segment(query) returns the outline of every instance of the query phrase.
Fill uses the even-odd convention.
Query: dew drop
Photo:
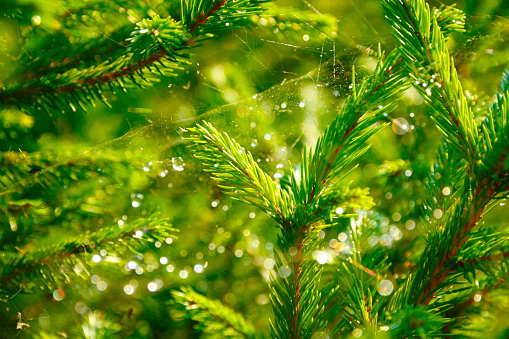
[[[394,287],[392,282],[388,280],[383,280],[378,284],[377,289],[379,294],[383,296],[387,296],[391,294],[392,294]]]
[[[323,251],[316,251],[312,254],[315,258],[315,259],[319,264],[324,265],[327,263],[329,258],[327,252]]]
[[[326,333],[322,332],[316,332],[316,334],[315,332],[311,338],[312,339],[329,339],[330,337]]]
[[[443,211],[441,209],[437,209],[433,211],[433,217],[437,219],[440,219],[443,215]]]
[[[60,289],[57,289],[53,291],[53,296],[54,300],[58,301],[62,301],[65,297],[65,295],[64,291]]]
[[[180,157],[175,157],[173,158],[172,159],[172,166],[175,171],[184,171],[184,168],[185,164],[182,158]]]
[[[410,126],[407,120],[403,118],[397,118],[392,121],[392,128],[394,133],[399,135],[403,135],[407,133],[409,131],[410,127]]]
[[[37,26],[41,24],[42,20],[41,17],[36,15],[31,18],[31,22],[33,26]]]
[[[251,147],[256,147],[258,143],[258,140],[257,139],[253,139],[253,141],[251,143]]]
[[[506,204],[506,199],[502,199],[504,200],[501,200],[500,205],[501,206],[505,206]]]
[[[357,328],[352,331],[352,336],[356,338],[357,338],[361,337],[363,333],[362,329],[358,328]]]
[[[451,189],[448,187],[444,187],[442,190],[442,194],[445,196],[449,196],[451,192]]]
[[[413,230],[415,227],[416,226],[415,221],[411,220],[409,220],[405,223],[405,227],[409,230]]]
[[[287,265],[284,265],[280,267],[277,274],[278,274],[279,277],[284,279],[288,278],[291,274],[292,272],[291,268]]]

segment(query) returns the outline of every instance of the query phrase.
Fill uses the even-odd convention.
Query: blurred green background
[[[0,338],[94,337],[181,338],[198,336],[189,321],[181,321],[181,314],[172,311],[170,291],[187,284],[210,297],[219,299],[252,320],[262,332],[268,333],[271,311],[266,280],[274,264],[277,230],[273,222],[256,209],[232,201],[215,186],[180,139],[181,127],[191,126],[196,118],[204,118],[235,138],[260,161],[261,166],[279,180],[293,164],[297,164],[303,147],[314,143],[348,93],[353,64],[360,76],[371,73],[377,60],[378,43],[387,52],[394,47],[389,25],[385,22],[379,1],[291,0],[272,3],[265,14],[253,17],[249,26],[225,32],[190,51],[189,64],[178,71],[178,77],[162,78],[151,87],[129,89],[128,94],[106,93],[111,109],[99,102],[83,111],[50,112],[9,109],[0,110],[0,145],[3,162],[13,161],[26,171],[31,168],[64,167],[87,176],[83,179],[65,179],[46,189],[13,197],[3,203],[31,204],[15,216],[5,209],[0,218],[3,250],[14,244],[28,251],[41,239],[48,244],[82,231],[85,224],[97,228],[113,222],[121,223],[155,214],[169,218],[179,233],[163,242],[153,244],[138,253],[127,251],[111,253],[95,247],[89,254],[90,275],[50,290],[33,288],[30,293],[13,288],[7,302],[0,305]],[[379,242],[389,254],[394,267],[406,268],[393,274],[406,275],[423,247],[419,206],[426,194],[424,181],[441,137],[427,115],[428,109],[417,92],[408,89],[387,121],[393,124],[371,139],[372,147],[352,175],[353,187],[369,187],[376,205],[370,216],[380,222]],[[9,0],[0,5],[0,38],[6,42],[0,64],[0,85],[6,86],[23,67],[23,60],[7,56],[25,53],[32,62],[49,63],[56,57],[50,46],[58,45],[58,34],[74,34],[79,38],[121,40],[129,36],[109,36],[120,21],[138,22],[154,8],[171,15],[178,5],[153,1],[142,7],[128,1],[103,2],[104,9],[74,13],[69,10],[80,7],[76,1]],[[509,67],[509,4],[504,1],[458,1],[457,7],[467,12],[467,33],[450,37],[448,41],[470,101],[483,112],[498,87],[503,70]],[[504,204],[490,213],[484,220],[497,228],[508,225],[509,210]],[[497,304],[481,301],[478,309],[507,315],[508,299]],[[327,231],[324,248],[343,231],[340,226]],[[508,328],[507,320],[500,318],[496,325],[499,329]],[[17,329],[19,311],[27,325]],[[44,35],[54,39],[39,46]],[[443,3],[431,0],[429,4],[437,6]],[[35,42],[20,44],[28,38]]]

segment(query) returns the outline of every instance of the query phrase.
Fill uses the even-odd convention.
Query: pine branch
[[[0,93],[0,103],[5,106],[41,108],[49,108],[57,110],[70,106],[73,110],[82,109],[89,103],[98,100],[108,104],[103,91],[110,90],[115,93],[117,88],[126,91],[126,86],[135,85],[141,87],[148,85],[153,81],[157,81],[154,75],[176,76],[175,72],[187,63],[183,52],[200,41],[210,38],[215,32],[238,27],[247,23],[248,15],[261,12],[260,1],[256,0],[230,1],[192,1],[182,0],[182,21],[178,22],[170,17],[162,18],[156,15],[149,19],[144,19],[138,23],[128,39],[122,54],[102,62],[98,65],[91,65],[84,68],[64,68],[59,72],[55,72],[60,67],[74,66],[72,60],[81,59],[76,56],[64,59],[62,63],[49,66],[52,71],[42,75],[21,75],[22,82],[17,83],[12,81]],[[37,72],[48,68],[48,66],[42,66]]]
[[[189,128],[192,135],[186,138],[196,145],[201,146],[196,154],[197,158],[204,161],[205,171],[210,172],[215,180],[219,182],[221,187],[235,199],[258,207],[278,222],[284,230],[287,226],[287,220],[293,208],[293,198],[285,191],[281,190],[276,182],[258,166],[251,153],[247,151],[225,133],[220,133],[210,124],[205,122],[195,128]]]
[[[118,247],[127,248],[133,251],[144,246],[148,242],[163,241],[177,231],[164,219],[139,219],[120,227],[116,222],[95,232],[85,232],[61,242],[47,247],[38,248],[34,250],[20,248],[15,252],[9,252],[5,251],[0,254],[1,265],[0,270],[0,283],[4,289],[8,286],[14,289],[21,285],[24,289],[30,289],[41,284],[50,288],[62,282],[70,280],[69,274],[81,275],[82,271],[75,270],[75,265],[80,264],[82,268],[86,272],[88,252],[97,247],[108,248],[112,251],[118,251]],[[59,271],[63,274],[59,277],[51,272]],[[62,270],[62,265],[67,266],[66,273]]]
[[[370,147],[364,146],[364,142],[381,129],[384,125],[373,127],[375,123],[381,120],[385,113],[392,111],[395,107],[394,102],[386,106],[380,106],[385,102],[390,99],[406,88],[406,82],[400,71],[401,63],[397,53],[391,53],[386,60],[381,60],[373,74],[363,79],[358,85],[353,77],[352,92],[338,115],[317,142],[315,149],[304,151],[302,164],[302,172],[299,178],[292,179],[290,187],[303,214],[312,215],[316,213],[315,208],[318,204],[319,196],[335,188],[335,179],[340,182],[339,174],[344,174],[345,169],[350,165]]]
[[[445,38],[438,23],[437,18],[433,16],[429,7],[423,0],[385,0],[383,4],[385,9],[386,16],[393,27],[393,35],[400,44],[398,49],[403,57],[414,88],[418,90],[432,110],[431,117],[440,130],[472,166],[476,163],[478,156],[479,142],[479,135],[477,126],[474,120],[474,115],[467,102],[452,59],[445,45]],[[460,12],[450,11],[451,16],[449,22],[454,22],[453,29],[458,30],[463,26],[464,15]]]
[[[479,143],[481,137],[471,109],[466,99],[453,62],[445,45],[445,39],[437,22],[432,16],[429,6],[422,0],[386,0],[384,4],[387,17],[394,28],[394,35],[401,45],[399,49],[405,59],[405,63],[410,76],[415,80],[414,85],[431,107],[434,113],[431,117],[458,154],[467,162],[462,186],[454,197],[440,198],[440,200],[450,200],[445,204],[436,200],[430,204],[434,215],[427,246],[421,257],[421,261],[412,285],[413,296],[411,303],[428,305],[436,297],[436,293],[454,280],[452,267],[463,245],[467,242],[472,231],[489,207],[491,199],[508,188],[500,176],[493,177],[487,175],[486,167],[482,168],[480,159],[494,156],[489,151],[484,153]],[[484,127],[485,132],[492,131],[496,136],[496,127]],[[439,167],[441,172],[451,165],[443,162]],[[497,151],[504,158],[504,147],[499,146]],[[436,193],[445,188],[434,183]],[[503,118],[499,123],[505,129]],[[456,19],[462,24],[463,16]],[[454,153],[448,150],[448,156]],[[456,175],[458,181],[461,175]],[[456,183],[451,183],[450,189]]]
[[[180,306],[187,317],[197,322],[196,327],[197,330],[222,338],[226,337],[237,338],[259,338],[260,334],[256,330],[251,322],[247,321],[244,317],[230,308],[224,305],[219,301],[210,299],[202,295],[187,287],[182,287],[180,291],[172,291],[172,295],[175,299],[173,303]]]

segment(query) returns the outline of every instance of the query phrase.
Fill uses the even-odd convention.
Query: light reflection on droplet
[[[384,235],[380,236],[379,241],[381,245],[389,247],[392,245],[393,240],[391,236],[387,234],[382,234]]]
[[[284,278],[284,279],[289,277],[290,276],[292,272],[291,268],[287,265],[284,265],[279,268],[278,273],[277,273],[280,278]]]
[[[392,121],[392,126],[393,132],[399,135],[403,135],[407,133],[409,130],[410,126],[407,120],[403,118],[397,118]]]
[[[322,265],[326,264],[328,261],[329,257],[326,251],[315,251],[313,254],[313,256],[318,263]]]
[[[224,253],[225,249],[225,247],[223,246],[218,246],[217,251],[219,253]]]
[[[362,329],[358,328],[357,328],[352,331],[352,336],[356,338],[361,337],[363,333]]]
[[[409,230],[413,230],[414,229],[416,225],[415,221],[411,220],[409,220],[405,223],[405,227]]]
[[[433,217],[437,219],[440,219],[443,215],[443,211],[441,209],[437,209],[433,211]]]
[[[166,265],[168,263],[168,259],[165,257],[161,257],[159,260],[159,261],[162,265]]]
[[[399,228],[395,226],[391,226],[389,233],[392,238],[397,241],[401,239],[403,234]]]
[[[196,273],[202,273],[204,269],[203,265],[199,264],[196,264],[193,269]]]
[[[96,286],[99,291],[103,291],[106,290],[107,286],[108,286],[106,282],[101,280],[101,281],[98,282]]]
[[[132,295],[134,293],[135,289],[131,284],[127,284],[129,285],[125,285],[123,289],[125,294],[130,295]]]
[[[180,157],[175,157],[173,158],[172,159],[172,168],[176,171],[184,171],[184,168],[185,164],[182,158]]]
[[[446,196],[450,195],[451,191],[452,190],[448,187],[444,187],[442,190],[442,194],[445,196]]]
[[[342,232],[340,233],[339,233],[337,238],[339,238],[337,239],[343,242],[347,241],[348,237],[346,233]]]
[[[262,305],[268,304],[269,300],[269,298],[267,294],[261,294],[257,296],[256,295],[255,301],[257,304]]]
[[[97,254],[93,256],[92,259],[93,262],[97,263],[101,262],[102,259],[100,255]]]
[[[37,26],[41,24],[42,20],[40,16],[36,15],[31,18],[31,22],[33,26]]]
[[[243,256],[243,251],[239,249],[235,251],[235,255],[238,259],[239,258]]]
[[[478,293],[479,294],[475,294],[474,299],[475,302],[480,302],[482,298],[482,294]]]
[[[392,282],[388,280],[383,280],[378,284],[377,289],[379,294],[383,296],[387,296],[391,294],[392,294],[394,287]]]
[[[157,284],[154,282],[150,282],[147,286],[147,287],[150,292],[154,292],[157,291]]]
[[[170,266],[169,264],[166,268],[167,271],[171,273],[172,272],[173,272],[175,268],[174,266],[170,264]]]
[[[379,240],[377,236],[373,235],[369,237],[368,236],[367,242],[368,240],[368,244],[372,247],[377,245]]]
[[[186,279],[187,278],[189,274],[188,271],[185,270],[181,270],[179,273],[179,277],[183,279]]]
[[[88,308],[85,303],[81,302],[77,302],[75,305],[75,311],[80,314],[85,314]]]
[[[335,211],[336,214],[340,215],[344,213],[344,211],[343,207],[338,207]]]
[[[60,289],[57,289],[53,291],[53,296],[54,300],[58,301],[62,301],[65,297],[65,295],[64,291]]]
[[[312,339],[328,339],[330,338],[326,333],[322,332],[316,332],[316,334],[315,332],[311,338]]]
[[[252,212],[249,214],[250,219],[251,218],[252,219],[256,217],[256,213]]]
[[[264,260],[263,264],[264,268],[268,269],[269,270],[273,268],[275,264],[275,263],[274,259],[268,258]]]
[[[406,170],[405,172],[405,176],[410,177],[412,174],[413,173],[412,170]]]

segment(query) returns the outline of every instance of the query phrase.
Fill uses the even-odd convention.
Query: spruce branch
[[[353,71],[352,92],[340,110],[338,115],[318,140],[315,148],[307,150],[303,154],[301,178],[297,178],[291,181],[291,189],[301,207],[302,212],[312,215],[320,195],[334,189],[334,178],[340,183],[339,175],[360,156],[368,150],[369,146],[363,146],[366,140],[386,125],[375,126],[384,116],[395,108],[395,103],[390,103],[385,107],[381,105],[393,98],[407,86],[401,71],[401,61],[397,53],[393,52],[384,60],[380,60],[373,74],[364,78],[358,85],[355,80],[355,70]]]
[[[435,17],[432,16],[429,6],[422,0],[385,0],[384,4],[386,16],[393,27],[393,34],[400,43],[399,50],[404,58],[408,73],[414,80],[413,84],[429,104],[433,112],[431,117],[454,149],[445,151],[448,157],[457,152],[467,164],[463,166],[465,175],[456,175],[462,182],[461,189],[451,196],[434,198],[429,207],[435,217],[428,218],[432,225],[427,240],[427,246],[421,257],[421,261],[413,281],[411,303],[428,305],[435,299],[437,292],[453,282],[455,277],[453,270],[454,264],[461,249],[466,243],[485,212],[490,208],[491,200],[508,189],[503,175],[487,175],[487,169],[495,169],[500,163],[505,161],[505,149],[508,142],[502,142],[495,152],[491,152],[492,138],[484,148],[480,146],[481,134],[465,96],[451,57],[445,45],[445,39]],[[505,131],[504,114],[495,108],[500,121],[491,122],[490,116],[485,120],[484,133],[500,134],[499,128]],[[495,158],[499,161],[496,165],[486,160],[487,166],[480,159],[492,159],[493,153],[498,154]],[[453,13],[457,24],[463,25],[462,15]],[[446,187],[434,182],[435,192],[439,192]],[[444,173],[450,164],[442,163],[439,171]],[[505,110],[503,96],[499,96],[500,107]],[[459,180],[446,188],[451,189]]]
[[[421,0],[385,0],[383,4],[387,18],[393,27],[393,35],[400,44],[398,49],[405,60],[405,64],[412,81],[412,85],[421,94],[432,110],[431,117],[439,129],[471,165],[473,167],[478,159],[479,139],[478,127],[475,122],[473,113],[465,97],[454,63],[445,44],[445,38],[437,19],[432,13],[428,4]],[[445,13],[450,15],[446,22],[450,22],[449,28],[457,31],[462,29],[464,16],[461,12],[450,10]]]
[[[110,90],[115,93],[119,89],[126,92],[126,87],[134,85],[144,87],[157,80],[156,75],[177,76],[176,72],[188,63],[184,51],[198,42],[212,37],[215,32],[235,28],[248,23],[248,17],[263,10],[260,5],[263,1],[253,0],[225,1],[182,0],[182,21],[177,21],[170,17],[162,18],[157,15],[144,19],[137,23],[129,38],[119,36],[118,39],[125,40],[127,44],[121,43],[112,47],[116,52],[113,57],[93,65],[76,64],[85,54],[78,56],[71,55],[62,61],[49,65],[39,65],[36,74],[28,70],[24,72],[16,72],[18,80],[11,80],[0,91],[0,102],[3,106],[28,107],[40,109],[48,108],[60,111],[65,107],[70,107],[74,110],[80,108],[85,110],[87,104],[99,100],[109,105],[103,91]]]
[[[35,244],[36,249],[32,250],[30,246],[25,249],[21,248],[16,251],[6,251],[0,252],[0,260],[3,264],[0,268],[0,283],[4,289],[8,286],[14,289],[19,285],[28,290],[40,284],[49,288],[62,282],[69,282],[71,275],[81,276],[83,271],[87,275],[87,251],[92,251],[95,247],[108,248],[112,251],[116,251],[120,248],[127,248],[132,251],[142,248],[148,242],[163,241],[170,236],[175,237],[174,233],[178,231],[171,226],[166,219],[139,219],[121,226],[115,223],[93,232],[86,232],[49,246],[42,246]],[[82,270],[76,270],[75,264],[81,265]],[[62,276],[51,274],[56,271],[60,271]],[[66,267],[65,271],[61,267]]]
[[[177,310],[181,309],[185,317],[193,320],[197,322],[196,329],[218,338],[260,338],[259,334],[256,330],[251,322],[247,320],[240,314],[216,300],[212,300],[188,287],[181,287],[181,291],[172,291],[173,300],[172,304],[177,305]]]
[[[235,199],[258,207],[278,222],[284,230],[287,226],[287,220],[293,208],[293,201],[288,192],[280,189],[279,184],[273,181],[271,177],[262,170],[253,158],[252,154],[237,143],[225,133],[219,133],[210,123],[204,122],[195,128],[190,128],[191,136],[185,137],[196,146],[202,146],[197,149],[196,157],[204,162],[205,171],[210,172],[215,180],[219,181],[219,186]]]

